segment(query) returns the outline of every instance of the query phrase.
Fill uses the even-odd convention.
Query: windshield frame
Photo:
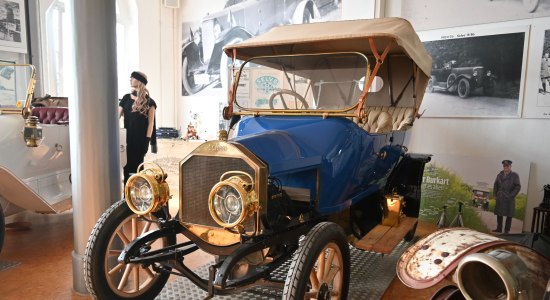
[[[0,66],[15,67],[13,68],[20,67],[26,67],[30,68],[30,73],[28,77],[28,82],[26,87],[26,91],[25,102],[21,107],[0,107],[0,115],[5,114],[21,114],[24,118],[28,117],[31,113],[31,104],[34,92],[36,81],[36,70],[34,65],[28,64],[15,64],[7,63],[5,64],[0,64]],[[16,99],[18,104],[21,99]]]
[[[327,55],[335,55],[342,54],[349,55],[351,54],[363,57],[366,62],[366,68],[364,78],[364,83],[363,90],[370,88],[366,86],[369,81],[370,76],[372,76],[371,65],[367,55],[360,52],[352,51],[346,51],[344,52],[328,52],[297,54],[275,55],[258,56],[252,57],[242,62],[237,72],[234,72],[233,80],[229,94],[230,99],[229,103],[236,106],[239,110],[233,110],[233,114],[238,115],[300,115],[321,116],[325,117],[329,116],[355,117],[354,111],[358,106],[362,99],[366,98],[368,93],[362,93],[355,103],[351,106],[340,109],[281,109],[259,108],[254,108],[244,107],[239,104],[237,100],[237,89],[243,73],[243,69],[252,61],[266,58],[289,57],[314,56]]]

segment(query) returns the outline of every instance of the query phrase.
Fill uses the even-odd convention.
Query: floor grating
[[[414,243],[414,240],[410,242],[402,242],[395,248],[391,254],[386,255],[360,250],[350,246],[351,262],[351,274],[348,299],[375,300],[380,299],[395,276],[395,267],[398,260],[401,255],[408,247]],[[156,299],[158,300],[195,299],[203,299],[207,296],[206,292],[197,287],[190,281],[186,278],[179,278],[168,283]],[[273,300],[281,298],[282,291],[280,290],[268,287],[255,287],[238,294],[223,296],[215,296],[214,299],[220,299]],[[280,267],[273,273],[272,277],[284,281],[288,269],[290,264],[290,260]],[[207,266],[203,266],[196,271],[203,278],[207,278]]]

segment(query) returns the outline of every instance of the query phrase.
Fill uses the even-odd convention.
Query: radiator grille
[[[181,218],[182,222],[221,228],[213,219],[209,212],[208,205],[208,197],[211,190],[214,185],[219,182],[220,176],[227,171],[237,170],[246,172],[255,178],[254,170],[243,160],[238,158],[224,157],[200,156],[192,156],[182,165],[181,169],[182,190],[180,204],[182,209]],[[254,227],[254,223],[253,218],[248,218],[244,223],[245,230],[252,231]]]

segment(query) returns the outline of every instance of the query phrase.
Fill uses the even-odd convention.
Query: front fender
[[[252,37],[253,35],[243,27],[239,26],[231,28],[219,36],[221,37],[217,39],[212,52],[211,58],[208,64],[208,74],[218,74],[220,71],[220,61],[222,57],[223,53],[223,48],[226,44],[233,43],[235,39],[246,40]]]
[[[0,182],[0,196],[9,202],[14,204],[27,210],[44,213],[56,213],[56,210],[51,206],[39,195],[35,192],[26,184],[14,174],[8,170],[0,166],[0,178],[3,178]]]

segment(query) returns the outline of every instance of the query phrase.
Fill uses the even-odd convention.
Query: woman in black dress
[[[124,117],[124,128],[126,129],[127,157],[127,162],[124,168],[124,186],[132,173],[135,173],[138,167],[144,160],[145,155],[148,151],[149,144],[152,144],[153,153],[156,153],[156,136],[154,135],[155,113],[157,105],[153,99],[149,97],[149,92],[146,87],[147,82],[147,78],[144,73],[136,71],[131,73],[130,79],[131,93],[125,95],[119,102],[119,117]]]

